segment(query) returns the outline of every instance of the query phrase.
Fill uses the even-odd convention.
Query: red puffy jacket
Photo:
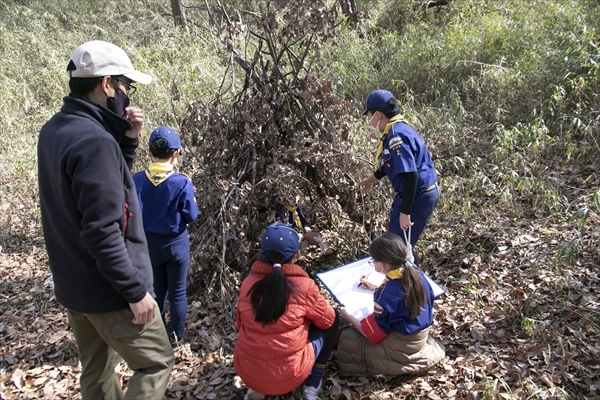
[[[270,395],[284,394],[294,390],[301,385],[310,373],[315,361],[314,349],[308,338],[309,323],[313,324],[320,329],[326,329],[332,326],[335,318],[334,310],[320,293],[316,284],[303,269],[293,264],[283,264],[282,269],[295,291],[296,296],[291,295],[285,313],[274,323],[265,325],[261,322],[256,322],[250,300],[249,291],[252,286],[272,271],[272,265],[257,260],[252,267],[252,274],[243,281],[236,311],[236,324],[239,334],[234,350],[234,368],[247,386],[260,393]]]

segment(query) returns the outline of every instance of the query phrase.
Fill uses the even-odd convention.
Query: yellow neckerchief
[[[375,164],[377,164],[383,152],[384,143],[387,136],[389,130],[396,122],[400,122],[402,120],[402,116],[403,115],[399,114],[390,119],[386,125],[383,133],[380,139],[377,150],[375,158]]]
[[[168,177],[174,173],[174,166],[169,162],[152,162],[146,170],[146,175],[151,182],[156,186],[157,186],[166,180]]]
[[[293,205],[285,203],[279,203],[288,210],[292,214],[298,228],[302,229],[304,228],[297,211],[297,207]]]
[[[402,278],[404,270],[404,268],[397,268],[386,273],[387,278],[391,279],[390,280]]]

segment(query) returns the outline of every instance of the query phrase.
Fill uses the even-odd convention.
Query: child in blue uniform
[[[310,232],[311,230],[310,226],[296,202],[278,202],[275,208],[275,220],[279,222],[284,222],[298,230],[303,233]]]
[[[341,316],[353,325],[355,329],[347,329],[342,332],[338,346],[338,362],[342,374],[359,376],[378,375],[418,374],[426,370],[444,358],[445,354],[443,347],[428,335],[429,328],[433,322],[434,296],[432,288],[421,271],[406,262],[406,247],[402,239],[395,234],[388,232],[375,239],[371,244],[369,252],[373,260],[375,271],[387,274],[383,285],[375,290],[368,282],[361,279],[361,285],[374,290],[374,313],[360,321],[351,315],[342,307],[340,311]]]
[[[328,248],[320,236],[317,232],[313,232],[309,224],[298,205],[299,197],[296,197],[277,202],[272,218],[276,222],[284,223],[292,227],[302,234],[306,244],[320,247],[321,252],[326,252]]]
[[[367,116],[372,130],[377,133],[382,133],[375,160],[379,167],[374,173],[359,183],[364,192],[368,192],[376,181],[387,175],[396,194],[392,207],[388,231],[403,237],[403,231],[408,231],[411,227],[410,243],[414,249],[439,200],[440,194],[436,183],[437,177],[432,159],[420,135],[410,126],[403,121],[398,102],[391,92],[384,90],[376,90],[369,94],[363,114]]]
[[[184,338],[187,307],[186,285],[189,261],[189,241],[187,225],[198,217],[198,211],[191,180],[175,171],[174,167],[180,154],[180,139],[178,133],[170,127],[160,126],[153,131],[149,140],[149,150],[153,161],[145,171],[136,173],[133,177],[142,211],[144,228],[148,244],[153,270],[156,299],[164,321],[165,299],[168,293],[171,323],[168,331],[171,342],[176,343]]]

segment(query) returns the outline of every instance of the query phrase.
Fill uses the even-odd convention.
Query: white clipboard
[[[319,280],[331,294],[339,304],[344,306],[349,313],[359,320],[363,319],[373,313],[374,302],[373,299],[373,291],[359,286],[361,276],[366,275],[374,271],[374,267],[369,264],[371,257],[367,257],[329,270],[315,274]],[[424,274],[433,289],[434,297],[436,298],[446,293],[446,290],[435,282],[426,274]]]

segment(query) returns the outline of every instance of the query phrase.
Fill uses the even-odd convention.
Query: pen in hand
[[[367,275],[362,275],[360,279],[360,281],[357,287],[358,288],[362,287],[363,285],[363,284],[362,280],[367,277],[365,276]]]

